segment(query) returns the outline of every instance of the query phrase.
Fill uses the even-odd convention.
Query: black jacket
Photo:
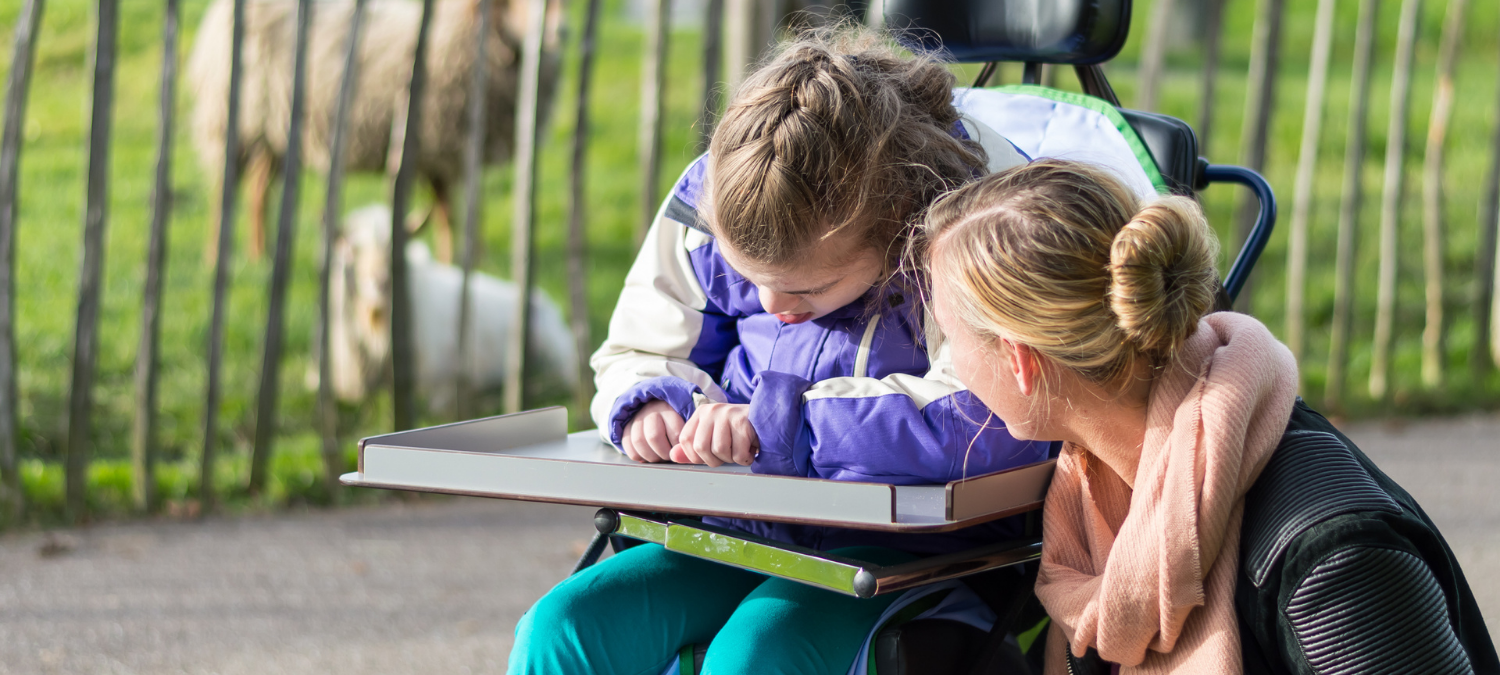
[[[1475,673],[1500,675],[1500,661],[1469,587],[1446,541],[1411,496],[1382,472],[1336,427],[1298,400],[1282,440],[1266,468],[1247,495],[1241,538],[1241,568],[1235,596],[1247,673]]]
[[[1470,673],[1500,675],[1500,660],[1466,581],[1452,553],[1435,526],[1410,495],[1377,468],[1344,434],[1298,399],[1285,434],[1264,471],[1247,494],[1241,537],[1240,570],[1235,599],[1247,675],[1353,673]],[[1091,651],[1087,659],[1069,659],[1075,673],[1109,672]]]

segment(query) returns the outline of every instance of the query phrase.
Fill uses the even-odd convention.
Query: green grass
[[[1412,102],[1406,206],[1402,222],[1400,308],[1391,404],[1365,397],[1374,309],[1375,241],[1397,2],[1382,6],[1361,222],[1360,277],[1350,382],[1350,413],[1363,416],[1493,408],[1500,402],[1500,376],[1471,374],[1465,363],[1473,341],[1469,311],[1477,217],[1496,112],[1495,59],[1500,6],[1474,2],[1459,72],[1448,165],[1446,265],[1450,283],[1447,385],[1437,392],[1423,391],[1418,378],[1422,308],[1420,257],[1420,168],[1444,2],[1426,2]],[[89,76],[90,2],[55,0],[47,4],[25,129],[16,277],[21,443],[28,494],[43,520],[58,511],[80,252]],[[134,366],[149,214],[160,50],[160,3],[123,3],[94,423],[91,500],[103,513],[126,508]],[[174,138],[175,196],[162,328],[159,431],[163,497],[181,503],[195,494],[205,386],[205,351],[212,273],[202,256],[212,203],[183,127]],[[595,341],[601,339],[632,254],[640,191],[635,169],[641,34],[623,20],[624,2],[606,2],[593,95],[587,211],[590,242],[589,303]],[[310,173],[304,178],[282,368],[281,427],[271,489],[254,505],[316,500],[319,467],[311,414],[313,395],[303,384],[316,305],[317,222],[324,196],[323,177]],[[1341,2],[1312,225],[1305,396],[1321,398],[1332,309],[1333,236],[1339,199],[1355,6]],[[226,449],[218,481],[235,504],[251,504],[242,489],[251,439],[270,264],[236,257],[226,332],[220,446]],[[576,57],[571,50],[541,157],[536,266],[539,284],[557,301],[566,304],[565,221]],[[1289,3],[1267,175],[1280,196],[1284,224],[1290,211],[1312,27],[1312,3]],[[694,154],[700,76],[697,33],[681,30],[673,36],[661,190],[665,189]],[[1253,2],[1228,3],[1214,130],[1205,152],[1218,163],[1236,161]],[[497,167],[486,173],[481,269],[504,277],[509,263],[510,169]],[[1185,39],[1170,55],[1160,109],[1197,124],[1199,54]],[[1254,312],[1279,333],[1284,324],[1285,228],[1257,267]],[[347,441],[390,430],[390,403],[385,396],[342,410],[341,436]],[[1143,1],[1135,14],[1133,40],[1107,70],[1127,106],[1134,96],[1134,69],[1147,10]],[[382,178],[362,173],[350,181],[345,201],[350,208],[385,199]],[[1230,187],[1204,194],[1211,220],[1225,233],[1236,195]],[[10,41],[20,2],[0,6],[0,78],[9,70]],[[184,2],[185,53],[207,2]],[[178,119],[184,125],[192,97],[182,92]],[[1008,65],[1003,77],[1016,82],[1020,69]],[[236,251],[245,251],[243,218]],[[586,424],[581,411],[573,411],[574,425]],[[957,68],[968,82],[976,68]],[[1069,74],[1059,86],[1077,88]]]
[[[68,395],[81,233],[89,75],[87,59],[93,32],[88,2],[50,1],[44,18],[25,129],[16,270],[21,454],[27,468],[29,500],[44,519],[59,503],[47,497],[45,476],[58,472],[66,441]],[[134,396],[133,375],[148,231],[160,56],[160,4],[123,2],[111,165],[108,231],[92,441],[96,468],[90,476],[91,492],[111,491],[99,468],[127,463]],[[202,259],[213,196],[208,194],[184,127],[174,136],[174,202],[161,338],[159,454],[167,467],[188,476],[202,446],[205,353],[213,271]],[[606,10],[594,87],[593,130],[589,168],[590,302],[594,335],[602,337],[623,276],[633,257],[633,237],[640,187],[634,173],[640,32],[618,20],[624,9],[617,1]],[[315,395],[303,385],[316,309],[317,224],[325,194],[322,176],[310,172],[304,179],[286,324],[277,458],[317,445],[311,414]],[[248,466],[271,264],[236,255],[225,332],[220,442],[226,466]],[[537,237],[537,282],[555,299],[565,304],[566,196],[574,82],[569,79],[560,90],[542,155]],[[505,277],[509,266],[510,169],[500,167],[486,172],[481,269]],[[670,89],[662,180],[664,190],[692,157],[697,84]],[[341,436],[346,441],[391,430],[389,399],[383,395],[363,405],[342,407]],[[349,208],[386,199],[383,178],[363,173],[351,178],[345,196]],[[676,35],[672,82],[695,82],[696,35]],[[0,10],[0,78],[9,71],[10,39],[19,9],[7,3]],[[184,54],[207,2],[184,2]],[[231,498],[243,492],[243,470],[222,482]],[[178,124],[184,124],[192,99],[185,90],[179,100]],[[246,251],[246,224],[242,208],[236,251]],[[495,396],[479,414],[499,412]],[[575,411],[574,425],[587,425],[586,416]],[[196,491],[196,480],[184,484],[184,494]],[[419,208],[431,197],[419,189]],[[273,470],[273,480],[290,481]]]

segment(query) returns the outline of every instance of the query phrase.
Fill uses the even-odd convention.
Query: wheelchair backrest
[[[1119,126],[1118,137],[1108,141],[1129,143],[1158,191],[1188,196],[1203,186],[1202,165],[1198,157],[1198,141],[1191,127],[1175,117],[1120,108],[1098,66],[1117,54],[1128,36],[1132,0],[885,0],[885,23],[912,49],[939,53],[954,62],[987,62],[1014,61],[1032,64],[1070,64],[1079,68],[1080,79],[1093,97],[1033,87],[1028,90],[1001,88],[1012,95],[1026,94],[1054,101],[1011,99],[987,115],[975,115],[1017,144],[1023,152],[1037,156],[1011,132],[1036,134],[1031,120],[1008,121],[1002,118],[1011,114],[1036,115],[1055,103],[1062,107],[1038,119],[1087,117],[1101,125],[1097,133],[1088,132],[1080,139],[1069,139],[1056,132],[1047,142],[1077,150],[1067,155],[1039,149],[1037,154],[1089,161],[1089,143],[1112,136],[1107,127]],[[1066,124],[1064,128],[1088,131],[1087,127]]]
[[[1086,65],[1100,64],[1114,57],[1123,46],[1128,35],[1132,0],[885,0],[884,13],[886,26],[905,35],[920,48],[929,51],[941,49],[957,62],[1012,61],[1057,64]]]

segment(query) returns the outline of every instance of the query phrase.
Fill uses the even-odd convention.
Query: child
[[[953,108],[953,76],[931,59],[903,57],[873,32],[841,29],[791,41],[740,87],[715,132],[708,154],[688,168],[659,213],[626,280],[606,341],[592,359],[599,389],[591,411],[604,437],[634,460],[746,464],[759,473],[904,484],[941,483],[1046,459],[1051,444],[1015,441],[953,377],[947,353],[899,264],[915,221],[937,196],[976,177],[1027,161],[1003,137]],[[510,673],[660,673],[687,645],[707,643],[706,673],[845,673],[892,598],[855,599],[645,546],[633,547],[560,583],[521,620]],[[898,535],[754,521],[707,519],[708,523],[885,565],[1016,536],[1007,520],[942,535]]]

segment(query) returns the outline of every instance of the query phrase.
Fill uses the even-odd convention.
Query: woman
[[[957,376],[1022,439],[1065,441],[1044,511],[1045,546],[1036,592],[1054,622],[1047,643],[1047,673],[1500,672],[1500,662],[1468,586],[1447,545],[1415,502],[1322,417],[1298,400],[1296,362],[1261,323],[1244,314],[1209,313],[1217,286],[1215,241],[1196,202],[1173,196],[1143,204],[1104,171],[1046,159],[974,182],[934,204],[926,220],[934,312],[952,347]]]

